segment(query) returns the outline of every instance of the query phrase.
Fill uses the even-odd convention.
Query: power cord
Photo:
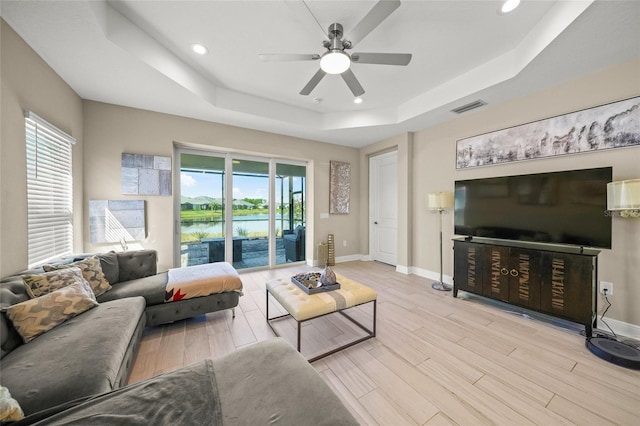
[[[618,338],[614,331],[611,328],[604,320],[604,317],[607,312],[612,305],[607,296],[607,289],[603,289],[602,293],[603,293],[605,301],[606,301],[608,305],[602,314],[600,318],[601,322],[605,324],[612,334],[615,340],[619,339]]]

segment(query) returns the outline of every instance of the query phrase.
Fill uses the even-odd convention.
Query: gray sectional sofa
[[[30,299],[22,278],[23,274],[43,273],[42,269],[32,270],[0,280],[0,339],[0,384],[8,388],[12,397],[18,401],[23,411],[27,415],[73,400],[118,389],[126,384],[136,353],[145,326],[161,324],[237,306],[240,294],[236,292],[216,294],[168,303],[164,302],[167,273],[157,273],[157,253],[151,249],[119,253],[107,253],[98,255],[103,273],[113,288],[96,298],[99,305],[66,321],[25,344],[4,312],[5,308]],[[62,260],[58,264],[69,263],[91,255],[82,255],[74,258]]]
[[[358,426],[358,422],[310,364],[290,345],[283,339],[277,338],[252,345],[214,360],[205,360],[115,391],[89,398],[33,415],[19,422],[15,426],[27,424],[46,425],[88,424],[97,425],[135,424],[164,425],[219,425],[223,426],[276,424],[286,426],[312,425],[317,426]]]
[[[122,253],[99,254],[101,268],[112,288],[97,297],[99,304],[25,343],[5,315],[6,308],[29,299],[21,274],[0,280],[0,384],[8,388],[11,395],[20,405],[26,417],[14,425],[120,424],[189,425],[243,425],[276,423],[283,425],[358,425],[357,421],[315,370],[286,340],[276,339],[255,344],[214,360],[207,360],[125,387],[145,325],[172,321],[237,305],[239,293],[225,293],[164,304],[166,273],[156,274],[156,252],[148,250]],[[67,263],[87,257],[80,256],[60,262]],[[41,269],[24,273],[43,273]]]

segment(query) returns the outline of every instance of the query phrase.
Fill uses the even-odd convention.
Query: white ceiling
[[[1,0],[0,15],[83,98],[356,147],[360,147],[406,131],[415,131],[459,116],[449,110],[479,98],[491,104],[519,96],[640,56],[640,1],[565,1],[525,0],[512,14],[498,14],[501,1],[403,1],[400,7],[351,51],[361,52],[413,53],[413,60],[407,67],[355,64],[351,68],[366,91],[362,105],[353,104],[353,96],[340,77],[327,75],[308,97],[297,94],[320,66],[317,62],[260,62],[259,53],[322,53],[326,29],[333,21],[343,24],[346,35],[377,2],[372,1],[298,1],[26,1]],[[202,43],[210,52],[201,57],[189,50],[192,43]]]

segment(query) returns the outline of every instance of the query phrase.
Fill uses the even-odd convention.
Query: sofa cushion
[[[9,388],[13,397],[18,401],[26,415],[72,400],[109,391],[118,387],[118,376],[129,347],[137,343],[137,331],[140,324],[144,324],[144,299],[140,297],[124,299],[103,303],[88,311],[67,321],[46,333],[46,338],[39,338],[18,347],[4,357],[0,365],[0,375],[3,385]]]
[[[97,256],[91,256],[76,262],[58,265],[44,265],[43,268],[46,272],[61,270],[76,267],[80,269],[84,278],[88,281],[95,295],[98,296],[111,289],[111,285],[105,276],[102,269],[101,262]]]
[[[124,298],[128,297],[141,296],[145,298],[147,306],[160,304],[164,304],[165,289],[168,277],[167,271],[159,274],[146,277],[118,283],[114,285],[110,291],[101,295],[96,299],[101,303],[106,301]]]
[[[24,282],[21,276],[17,275],[5,278],[0,283],[0,358],[2,358],[17,347],[23,344],[23,340],[17,332],[6,315],[5,309],[12,305],[22,302],[29,299]]]
[[[113,251],[109,252],[100,254],[99,253],[98,258],[100,261],[103,272],[106,278],[111,285],[119,282],[119,265],[117,253]]]
[[[13,305],[7,309],[6,314],[26,344],[38,336],[50,330],[71,318],[88,310],[98,305],[94,295],[86,280],[81,278],[77,282],[39,297]]]
[[[36,298],[77,282],[83,278],[80,268],[76,267],[72,267],[61,271],[53,271],[40,274],[26,274],[22,276],[27,292],[31,298]]]
[[[154,250],[136,250],[117,253],[119,269],[119,281],[123,282],[154,275],[157,273],[157,252]]]

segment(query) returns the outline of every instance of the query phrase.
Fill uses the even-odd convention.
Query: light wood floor
[[[535,424],[544,425],[640,425],[640,372],[622,368],[598,359],[584,347],[584,338],[575,333],[508,313],[473,299],[453,298],[451,292],[441,293],[431,289],[429,280],[415,276],[396,273],[392,267],[372,262],[350,262],[336,265],[337,272],[368,285],[378,291],[377,337],[313,363],[315,368],[361,423],[369,425],[467,425],[490,424],[519,425]],[[285,277],[312,269],[304,265],[283,269],[243,273],[244,293],[233,320],[229,311],[214,313],[164,326],[147,328],[130,379],[131,383],[210,357],[217,357],[274,336],[265,321],[265,281],[277,277]],[[335,314],[308,322],[303,327],[303,354],[309,355],[354,336],[355,328]],[[280,321],[278,331],[294,343],[293,321]],[[363,322],[371,319],[365,305],[355,313]]]

